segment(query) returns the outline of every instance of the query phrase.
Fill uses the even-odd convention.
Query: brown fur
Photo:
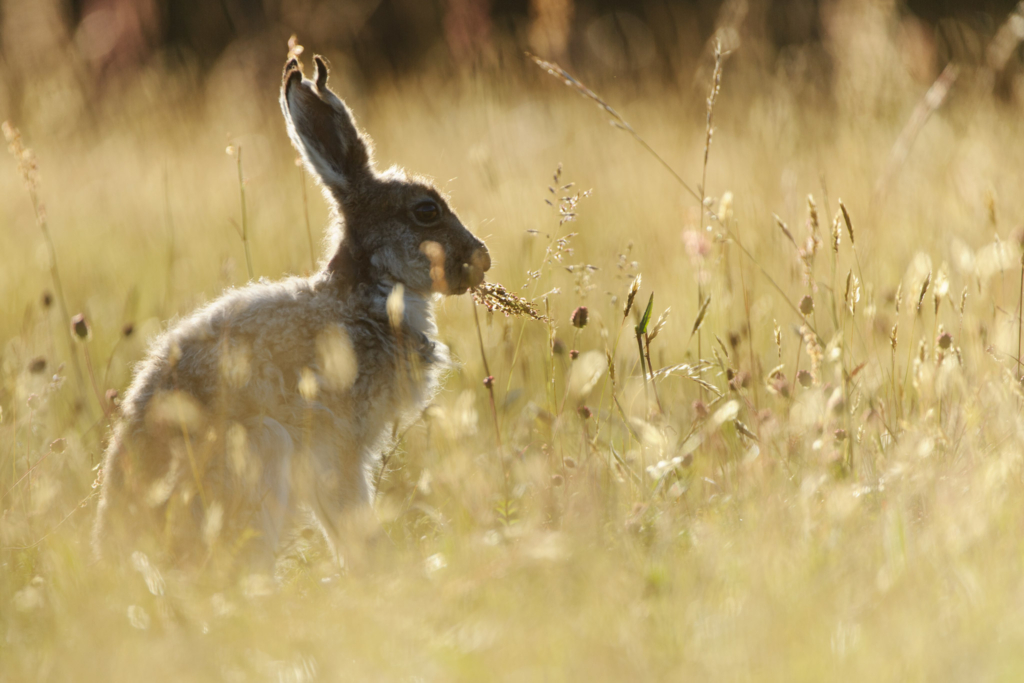
[[[271,559],[284,529],[299,511],[311,513],[339,553],[353,510],[368,510],[372,494],[368,475],[394,425],[414,418],[433,394],[439,373],[448,365],[447,349],[437,340],[432,310],[433,291],[459,295],[480,282],[491,263],[485,245],[468,232],[438,192],[426,180],[409,178],[399,169],[376,172],[369,140],[357,129],[348,107],[327,87],[327,65],[317,56],[315,78],[306,80],[294,59],[286,65],[280,99],[289,134],[332,207],[340,240],[323,270],[308,278],[294,278],[232,290],[179,322],[158,338],[136,371],[105,455],[102,492],[94,533],[95,547],[154,548],[176,559],[207,555],[214,547],[245,548]]]

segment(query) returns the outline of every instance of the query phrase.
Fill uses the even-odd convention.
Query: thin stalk
[[[35,192],[31,190],[32,200],[36,213],[36,218],[43,235],[49,251],[53,284],[63,320],[61,326],[64,330],[70,356],[80,390],[84,393],[84,379],[77,356],[74,341],[71,332],[70,324],[71,318],[67,307],[57,261],[55,247],[49,232],[45,216],[39,209]]]
[[[502,517],[507,521],[511,514],[511,479],[509,469],[505,459],[496,404],[493,387],[494,380],[490,372],[483,341],[481,328],[475,302],[472,306],[475,324],[485,375],[484,384],[488,391],[490,405],[494,426],[498,457],[500,461],[502,470],[503,487]]]
[[[249,280],[255,279],[248,233],[247,209],[246,205],[245,186],[243,175],[242,158],[242,147],[238,145],[236,156],[239,190],[240,194],[241,214],[241,237],[243,242]]]
[[[737,235],[724,225],[722,226],[726,233],[733,241],[747,258],[756,265],[762,274],[772,287],[782,296],[783,300],[794,313],[807,327],[815,336],[821,345],[825,346],[825,341],[817,331],[815,327],[799,310],[788,298],[786,294],[766,270],[753,256],[746,248],[739,239]]]
[[[165,164],[163,175],[163,184],[165,211],[165,217],[168,236],[167,275],[167,280],[165,285],[164,302],[164,309],[166,312],[171,297],[173,286],[173,274],[175,259],[175,232],[169,192],[168,176]]]
[[[1024,255],[1021,258],[1021,273],[1020,288],[1018,304],[1018,342],[1017,357],[1021,359],[1022,337],[1022,312],[1024,312]],[[1022,375],[1018,364],[1017,375],[1018,384],[1021,382]],[[1018,405],[1021,399],[1018,396]]]
[[[472,306],[474,318],[485,376],[484,384],[488,391],[495,432],[496,443],[500,453],[503,446],[501,436],[499,422],[493,388],[493,378],[490,372],[485,350],[476,304]],[[506,480],[508,475],[506,470]]]
[[[698,229],[704,234],[706,184],[707,172],[711,145],[713,136],[713,116],[714,106],[721,86],[722,64],[722,55],[720,42],[716,40],[714,48],[715,65],[713,74],[711,88],[706,103],[706,120],[705,145],[702,169],[702,177],[699,189],[699,222]],[[701,330],[697,329],[698,361],[702,359],[702,337]],[[702,283],[698,280],[698,306],[702,306],[705,296]],[[704,400],[704,388],[700,387],[701,400]],[[703,370],[699,367],[698,375],[701,379]]]
[[[744,269],[740,263],[739,267],[745,314],[748,337],[747,341],[752,382],[754,389],[754,398],[755,406],[759,411],[759,399],[757,389],[757,382],[753,380],[756,371],[753,332],[751,320],[751,308],[748,289],[746,288]],[[795,373],[799,367],[799,350],[802,344],[798,344],[798,358]],[[794,380],[796,376],[794,373]]]
[[[638,352],[644,383],[645,411],[645,420],[650,410],[649,401],[648,376],[642,338],[642,334],[638,332],[636,336],[638,347]]]
[[[703,201],[700,195],[673,169],[671,165],[654,150],[617,111],[598,95],[583,84],[556,63],[543,60],[527,52],[528,57],[534,61],[540,68],[561,81],[582,96],[592,101],[613,118],[614,125],[627,132],[670,173],[681,186],[694,198]]]
[[[655,397],[656,404],[660,413],[664,414],[664,410],[660,400],[654,376],[653,366],[650,355],[650,341],[645,334],[644,343],[644,348],[648,371],[650,375],[650,379],[651,387]]]
[[[83,340],[83,353],[86,361],[86,365],[90,379],[91,384],[101,410],[106,417],[110,417],[110,411],[105,398],[100,388],[97,384],[94,368],[88,348],[87,341]]]

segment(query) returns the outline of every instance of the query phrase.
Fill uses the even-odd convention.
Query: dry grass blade
[[[709,294],[702,303],[692,328],[690,338],[699,330],[703,323],[711,301],[711,297]]]
[[[472,290],[473,299],[477,303],[484,306],[490,311],[497,311],[503,313],[507,317],[524,317],[543,322],[547,322],[548,318],[540,314],[533,303],[527,299],[507,290],[501,283],[484,282]]]
[[[748,426],[738,419],[735,419],[733,422],[737,432],[745,437],[750,439],[754,441],[759,441],[758,437],[754,434]]]
[[[712,85],[706,103],[706,118],[704,160],[701,187],[701,193],[704,194],[706,190],[706,175],[714,129],[713,124],[713,114],[716,101],[721,89],[722,69],[722,61],[723,55],[720,42],[716,40],[714,46],[714,54],[715,64],[712,79]]]
[[[882,198],[908,157],[912,147],[923,127],[932,114],[942,105],[959,74],[959,67],[951,61],[934,82],[917,106],[894,144],[884,171],[880,177],[875,189],[876,200]]]
[[[712,384],[698,377],[691,375],[686,376],[700,386],[719,397],[724,395],[722,391]]]
[[[994,76],[1005,69],[1018,46],[1024,39],[1024,0],[1022,0],[1008,16],[993,37],[986,51],[986,60],[989,71],[988,78],[994,80]]]
[[[602,98],[569,73],[556,63],[544,60],[528,52],[526,54],[536,65],[549,74],[558,79],[584,97],[591,100],[612,117],[614,125],[628,132],[673,175],[678,182],[695,198],[702,202],[701,197],[635,130],[625,119]]]
[[[784,221],[778,215],[773,213],[772,216],[778,226],[793,245],[793,246],[798,248],[796,241],[790,230]]]

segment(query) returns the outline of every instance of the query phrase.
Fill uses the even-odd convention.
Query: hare
[[[459,295],[480,284],[492,261],[485,245],[468,230],[430,182],[406,175],[399,167],[376,171],[369,136],[359,131],[346,104],[327,87],[328,69],[318,55],[312,80],[306,78],[295,58],[286,63],[279,99],[290,138],[329,202],[340,242],[320,273],[233,289],[174,325],[156,340],[128,388],[102,464],[102,489],[93,536],[95,552],[142,543],[142,536],[172,558],[203,557],[216,544],[255,548],[262,557],[273,557],[287,524],[296,512],[311,513],[341,562],[350,520],[370,510],[372,486],[368,476],[395,426],[416,417],[435,392],[439,374],[449,363],[448,349],[438,340],[432,305],[437,295]]]

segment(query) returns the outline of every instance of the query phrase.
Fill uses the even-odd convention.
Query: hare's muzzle
[[[468,263],[463,267],[467,269],[468,283],[470,288],[478,286],[484,279],[484,273],[490,269],[491,265],[491,259],[488,250],[483,246],[476,249],[472,254]]]

